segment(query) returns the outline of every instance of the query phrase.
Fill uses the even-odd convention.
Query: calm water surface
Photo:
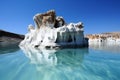
[[[120,50],[119,52],[120,46],[118,45],[113,45],[115,46],[107,45],[91,44],[89,48],[74,49],[70,49],[52,50],[47,50],[43,49],[41,50],[33,48],[27,47],[21,47],[21,49],[20,49],[17,47],[13,46],[5,47],[1,47],[0,50],[0,80],[120,80]]]

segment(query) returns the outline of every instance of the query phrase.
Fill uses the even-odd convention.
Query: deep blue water
[[[41,50],[33,48],[29,48],[23,47],[20,49],[18,47],[14,47],[12,46],[5,49],[6,48],[0,48],[0,80],[120,80],[120,50],[119,52],[120,46],[114,46],[96,45],[91,45],[89,48],[85,48],[69,49],[50,50],[45,50],[43,49]]]

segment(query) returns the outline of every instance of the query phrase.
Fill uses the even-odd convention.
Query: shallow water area
[[[99,48],[97,44],[92,44],[88,47],[90,48],[81,48],[71,49],[73,48],[66,49],[50,50],[33,48],[31,47],[24,47],[18,48],[20,47],[13,47],[12,49],[12,46],[8,48],[4,47],[0,47],[0,80],[119,80],[120,78],[120,50],[119,52],[120,47],[118,45],[117,47],[108,45],[99,45]],[[115,49],[115,51],[113,50],[110,49]]]

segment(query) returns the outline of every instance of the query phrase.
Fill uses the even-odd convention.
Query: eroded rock
[[[30,45],[34,47],[47,47],[45,46],[52,48],[50,47],[61,46],[82,46],[80,47],[85,46],[89,45],[88,44],[85,38],[84,37],[84,32],[83,34],[84,30],[83,32],[84,28],[83,30],[84,27],[82,22],[74,23],[67,24],[63,18],[64,17],[56,16],[56,14],[54,10],[51,10],[45,13],[40,14],[36,14],[33,19],[34,19],[36,26],[36,28],[35,28],[31,25],[28,26],[28,32],[25,37],[25,39],[19,44],[22,45]]]

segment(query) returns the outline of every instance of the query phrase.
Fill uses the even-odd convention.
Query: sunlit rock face
[[[64,17],[58,16],[56,16],[56,14],[54,10],[51,10],[45,13],[37,14],[33,17],[33,18],[35,22],[35,29],[34,26],[30,25],[28,27],[28,32],[25,36],[25,38],[20,44],[21,46],[25,45],[26,46],[30,45],[34,47],[45,48],[67,47],[73,46],[76,47],[80,46],[78,47],[88,46],[88,41],[84,37],[83,23],[82,22],[74,23],[67,24],[63,18]]]

